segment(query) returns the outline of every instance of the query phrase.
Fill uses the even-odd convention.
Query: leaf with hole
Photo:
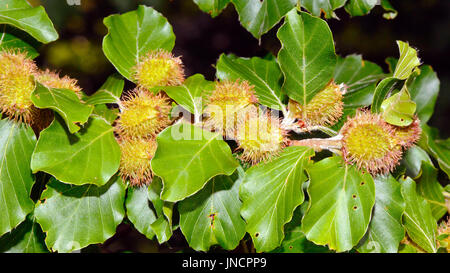
[[[402,225],[402,216],[405,209],[405,204],[401,192],[401,184],[391,175],[386,176],[378,176],[374,179],[376,196],[372,217],[368,231],[365,236],[361,241],[357,251],[364,253],[397,253],[400,242],[404,237],[405,231]]]
[[[183,234],[191,247],[198,251],[208,251],[210,247],[217,244],[223,248],[229,250],[235,249],[245,234],[245,222],[240,215],[241,202],[239,199],[239,187],[245,172],[239,168],[232,176],[219,175],[210,180],[204,188],[194,195],[180,202],[178,206],[180,214],[180,227]]]
[[[381,107],[381,111],[383,119],[388,123],[398,126],[408,126],[413,122],[416,109],[416,102],[412,101],[409,93],[405,85],[401,91],[391,96],[382,102]]]
[[[60,182],[53,178],[51,179],[41,197],[42,202],[38,204],[35,210],[35,214],[37,221],[47,235],[45,241],[47,245],[52,251],[65,252],[71,252],[85,247],[91,244],[102,243],[115,234],[117,226],[121,223],[125,213],[124,207],[125,195],[125,186],[123,182],[120,178],[115,177],[106,184],[100,187],[91,184],[79,186],[66,184]]]
[[[345,164],[342,157],[335,156],[324,159],[316,163],[307,169],[310,179],[310,183],[308,189],[308,194],[310,198],[310,203],[307,211],[302,221],[302,230],[305,234],[307,239],[319,245],[328,245],[329,248],[340,252],[347,251],[357,244],[366,232],[371,218],[372,209],[375,202],[375,187],[373,179],[371,175],[367,173],[363,174],[354,166]]]

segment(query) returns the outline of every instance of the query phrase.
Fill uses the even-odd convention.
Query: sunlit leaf
[[[273,109],[282,110],[286,108],[285,104],[283,102],[285,96],[282,91],[280,81],[282,77],[281,71],[275,60],[267,60],[256,57],[251,58],[239,58],[233,55],[228,55],[222,54],[217,63],[217,77],[221,80],[245,80],[255,87],[255,91],[258,97],[259,102],[264,105]]]
[[[170,25],[165,17],[151,7],[140,5],[137,10],[132,11],[119,15],[112,15],[105,18],[104,23],[108,29],[108,34],[104,37],[103,44],[103,51],[105,55],[122,75],[126,78],[132,81],[133,68],[149,50],[164,49],[170,52],[174,46],[175,40],[175,36]]]
[[[78,186],[65,184],[53,179],[47,184],[46,189],[40,198],[44,201],[38,205],[35,211],[35,215],[39,224],[47,235],[45,240],[47,245],[51,250],[61,252],[69,252],[83,248],[91,244],[102,243],[115,234],[116,228],[123,218],[125,214],[124,206],[125,196],[125,185],[120,178],[116,177],[106,184],[100,187],[93,185],[88,185]]]
[[[39,108],[48,108],[57,112],[64,120],[69,129],[70,133],[74,133],[80,130],[80,125],[86,123],[93,110],[93,106],[82,103],[74,91],[67,89],[55,89],[46,87],[39,83],[37,83],[37,87],[33,92],[31,98],[34,105]]]
[[[391,96],[382,102],[381,106],[381,110],[383,118],[385,121],[393,125],[400,126],[408,126],[413,122],[414,118],[414,114],[416,110],[416,104],[411,98],[406,86],[404,86],[401,91]]]
[[[114,137],[113,128],[101,118],[96,117],[92,117],[82,130],[75,134],[71,134],[66,131],[62,122],[59,118],[55,118],[51,125],[40,133],[41,134],[32,157],[31,168],[34,173],[41,171],[47,172],[62,182],[79,185],[88,184],[105,185],[118,170],[120,161],[120,149]]]

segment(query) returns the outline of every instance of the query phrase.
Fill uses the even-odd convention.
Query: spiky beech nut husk
[[[221,132],[226,136],[233,136],[238,120],[241,120],[243,115],[247,112],[256,110],[258,108],[254,105],[259,101],[254,91],[254,87],[246,81],[235,80],[237,81],[227,81],[217,82],[214,90],[209,97],[204,112],[207,117],[205,123],[205,127]]]
[[[120,102],[120,113],[116,125],[117,130],[116,131],[120,136],[127,137],[141,137],[154,136],[169,125],[171,122],[169,115],[171,107],[169,98],[165,94],[161,93],[155,94],[140,88],[137,88],[123,98],[125,99]]]
[[[0,104],[1,112],[6,114],[10,118],[19,121],[23,121],[30,124],[32,121],[32,116],[38,110],[34,106],[31,100],[31,95],[35,88],[35,82],[33,76],[38,69],[32,59],[27,58],[26,54],[21,52],[7,51],[0,51]]]
[[[118,141],[121,151],[121,157],[119,171],[120,175],[124,181],[129,181],[131,186],[137,186],[148,185],[152,180],[151,160],[155,153],[157,145],[155,138],[119,138]]]
[[[397,143],[403,147],[404,149],[408,149],[409,148],[416,143],[420,138],[422,130],[421,129],[420,124],[420,120],[416,116],[413,121],[409,126],[403,127],[395,127],[395,136]]]
[[[306,127],[315,126],[332,126],[339,120],[343,113],[343,95],[345,92],[345,85],[338,85],[331,81],[324,89],[319,92],[305,105],[303,105],[293,100],[289,100],[288,107],[289,111],[293,116],[293,117],[301,120],[305,123]]]
[[[443,240],[438,241],[439,246],[441,247],[445,247],[447,252],[450,253],[450,217],[445,221],[441,222],[438,229],[438,237],[442,237],[440,236],[446,237],[442,239]]]
[[[81,100],[82,95],[82,91],[81,87],[78,86],[78,83],[76,79],[71,78],[68,76],[60,77],[60,75],[56,72],[47,69],[44,71],[41,70],[36,73],[35,78],[36,80],[45,86],[49,88],[55,88],[68,89],[74,91],[78,96]]]
[[[287,131],[282,128],[280,119],[278,117],[274,117],[268,112],[262,112],[258,110],[256,111],[249,111],[244,118],[238,122],[236,133],[236,140],[238,145],[238,149],[242,149],[242,153],[240,156],[241,160],[255,164],[260,162],[269,160],[274,156],[278,155],[286,145],[287,139]]]
[[[393,126],[385,122],[379,114],[374,114],[368,111],[359,110],[353,118],[349,118],[341,129],[340,133],[343,137],[342,141],[343,145],[342,149],[345,160],[348,164],[356,164],[359,169],[364,169],[373,175],[380,174],[385,174],[393,170],[401,158],[402,154],[401,146],[396,142],[395,135],[395,130]]]
[[[141,58],[139,62],[134,68],[133,78],[137,83],[138,86],[148,89],[159,86],[172,86],[181,85],[184,81],[184,69],[180,57],[174,57],[172,53],[161,49],[159,49],[148,53]]]

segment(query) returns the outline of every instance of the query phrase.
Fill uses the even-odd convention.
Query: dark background
[[[145,4],[153,7],[167,17],[173,27],[176,37],[175,55],[181,55],[186,69],[187,76],[197,73],[202,73],[210,80],[214,80],[215,70],[213,66],[221,53],[233,53],[239,56],[263,56],[270,52],[276,54],[280,45],[276,38],[277,27],[262,37],[261,42],[256,39],[240,25],[237,14],[232,4],[220,15],[213,19],[207,14],[200,11],[192,0],[80,0],[82,5],[68,5],[72,0],[29,0],[34,5],[44,5],[60,36],[59,40],[41,48],[37,61],[41,67],[56,69],[64,74],[77,78],[84,91],[89,94],[94,93],[115,70],[105,57],[101,49],[102,40],[107,31],[102,19],[111,14],[125,12],[136,9],[139,4]],[[350,18],[342,8],[336,12],[340,20],[328,20],[336,45],[336,52],[343,56],[354,53],[362,54],[363,58],[381,65],[387,73],[387,64],[383,61],[390,56],[398,57],[397,40],[407,41],[419,51],[419,55],[423,63],[431,65],[437,73],[441,83],[440,92],[434,114],[429,124],[440,129],[442,139],[450,137],[450,128],[448,124],[450,115],[450,67],[448,63],[450,59],[450,0],[390,0],[391,4],[398,10],[399,14],[394,20],[387,20],[382,17],[383,11],[381,7],[377,7],[367,16]],[[126,251],[127,250],[149,252],[158,251],[158,246],[135,231],[130,225],[122,224],[115,236],[100,247],[100,251],[105,252]],[[169,243],[159,247],[159,251],[175,251],[186,242],[179,236],[174,236]],[[98,246],[91,246],[91,251],[99,251]]]

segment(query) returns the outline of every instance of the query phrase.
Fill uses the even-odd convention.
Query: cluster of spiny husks
[[[342,84],[338,85],[331,81],[324,89],[319,92],[305,105],[303,105],[293,100],[289,100],[288,107],[289,113],[295,118],[303,122],[303,126],[306,128],[311,128],[315,126],[332,126],[340,119],[343,113],[343,96],[346,91],[346,87]]]
[[[26,54],[19,51],[0,51],[0,108],[1,112],[10,118],[19,122],[24,122],[32,126],[35,131],[39,132],[48,126],[53,119],[53,112],[48,109],[41,109],[34,107],[31,96],[36,87],[36,81],[50,88],[63,88],[73,90],[81,99],[82,93],[81,88],[77,85],[77,81],[66,76],[60,78],[57,73],[47,70],[43,71],[39,70],[33,60],[28,58]]]
[[[206,118],[204,125],[207,128],[221,133],[228,139],[235,140],[238,146],[237,150],[242,151],[239,159],[252,164],[256,164],[262,161],[266,161],[279,154],[286,145],[287,139],[287,132],[282,126],[279,117],[273,117],[269,111],[262,111],[258,106],[258,99],[254,90],[254,86],[250,85],[247,81],[235,80],[237,81],[225,81],[216,83],[216,87],[209,97],[204,111]]]
[[[68,89],[74,91],[81,100],[83,94],[82,91],[81,87],[79,87],[77,80],[66,76],[61,77],[57,72],[52,71],[48,69],[44,70],[46,71],[38,71],[35,76],[36,80],[45,86],[49,88]]]
[[[32,125],[33,118],[37,113],[38,109],[33,104],[31,100],[31,95],[35,88],[34,75],[38,69],[33,60],[27,58],[26,54],[20,52],[2,51],[0,54],[0,104],[1,112],[5,114],[10,118],[18,121],[22,121]]]
[[[278,155],[286,145],[287,141],[287,131],[282,128],[280,119],[271,115],[270,112],[263,111],[255,107],[255,109],[246,112],[244,116],[239,120],[236,129],[235,139],[238,145],[238,149],[242,150],[240,157],[242,160],[254,164],[264,161],[270,160],[274,156]]]
[[[359,169],[368,171],[371,175],[385,174],[393,170],[398,165],[404,151],[409,148],[419,140],[421,132],[419,119],[416,116],[410,126],[402,127],[394,126],[383,120],[381,114],[376,114],[366,110],[358,110],[355,116],[348,119],[343,126],[337,136],[327,139],[308,139],[297,141],[292,141],[294,145],[310,146],[317,150],[328,149],[333,151],[340,150],[347,164],[355,164]]]
[[[367,111],[358,111],[355,117],[349,119],[342,128],[340,133],[343,137],[343,145],[342,149],[344,158],[348,164],[356,164],[358,168],[367,170],[370,174],[385,173],[393,170],[401,158],[402,154],[402,149],[395,137],[396,133],[395,127],[385,122],[379,114],[374,114]]]
[[[254,111],[257,107],[258,98],[255,94],[254,87],[246,81],[235,80],[237,81],[229,81],[217,82],[215,88],[209,97],[207,101],[204,113],[206,116],[205,127],[215,131],[220,132],[225,136],[230,138],[234,137],[238,121],[248,112]]]
[[[144,88],[149,90],[155,87],[162,86],[174,86],[181,85],[184,81],[184,68],[180,57],[174,57],[172,53],[161,49],[152,51],[142,57],[139,63],[134,67],[133,78],[137,83],[139,87]]]
[[[162,50],[158,50],[149,53],[135,66],[133,75],[137,85],[135,89],[130,91],[129,94],[125,95],[119,104],[120,112],[119,117],[115,125],[118,142],[121,148],[121,160],[119,170],[120,175],[124,181],[129,181],[131,186],[140,186],[150,184],[153,176],[150,163],[156,151],[157,146],[156,135],[161,131],[171,124],[172,121],[169,116],[171,108],[170,99],[162,92],[156,93],[149,90],[155,87],[162,86],[181,85],[184,80],[184,73],[182,64],[180,58],[176,58],[170,53]]]

